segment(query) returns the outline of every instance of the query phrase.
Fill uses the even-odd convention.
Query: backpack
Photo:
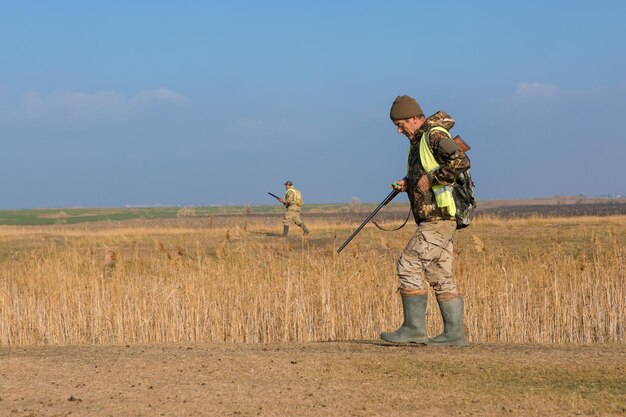
[[[475,185],[471,176],[470,169],[459,175],[452,187],[452,195],[454,199],[457,211],[456,210],[455,218],[458,230],[470,225],[475,214],[476,206],[474,191]]]
[[[304,202],[303,201],[302,195],[300,191],[298,190],[296,190],[296,195],[295,204],[300,207],[302,207]]]

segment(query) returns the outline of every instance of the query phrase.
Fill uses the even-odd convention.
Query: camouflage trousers
[[[433,289],[438,300],[458,298],[460,294],[453,279],[453,239],[457,223],[453,220],[439,220],[441,221],[424,222],[419,225],[403,251],[396,264],[401,291],[414,294],[427,293],[422,277]]]
[[[300,218],[300,211],[292,210],[288,210],[285,212],[283,224],[286,226],[289,226],[291,222],[300,227],[302,226],[302,222]]]

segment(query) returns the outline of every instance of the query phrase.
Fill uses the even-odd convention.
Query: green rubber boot
[[[427,304],[427,294],[422,294],[418,295],[402,295],[404,321],[400,328],[393,332],[384,332],[380,334],[381,339],[388,342],[395,343],[407,343],[426,344],[428,340],[426,329],[425,317]]]
[[[303,230],[304,235],[308,235],[310,232],[310,231],[303,222],[301,225],[301,226]]]
[[[462,297],[450,300],[438,301],[439,306],[444,324],[444,329],[442,333],[428,340],[428,346],[467,346],[467,341],[464,332],[463,322],[464,314],[464,301]]]
[[[287,237],[288,235],[289,230],[289,226],[288,225],[284,225],[283,236],[283,237]]]

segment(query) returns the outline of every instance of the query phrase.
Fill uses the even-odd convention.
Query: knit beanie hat
[[[424,114],[420,106],[415,99],[406,95],[398,96],[394,101],[391,108],[390,115],[391,120],[395,121],[407,119],[418,116]]]

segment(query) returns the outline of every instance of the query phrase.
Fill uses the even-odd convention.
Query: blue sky
[[[17,2],[0,0],[0,190],[0,209],[56,207],[146,205],[272,204],[266,191],[280,193],[287,178],[302,190],[306,203],[378,201],[388,194],[388,183],[403,176],[408,145],[405,138],[396,134],[387,114],[396,95],[414,95],[428,115],[444,109],[458,121],[452,132],[461,135],[472,147],[469,154],[479,199],[504,199],[572,195],[626,194],[626,142],[623,138],[626,103],[626,2],[614,1],[435,2],[315,1],[224,1],[95,1]]]

